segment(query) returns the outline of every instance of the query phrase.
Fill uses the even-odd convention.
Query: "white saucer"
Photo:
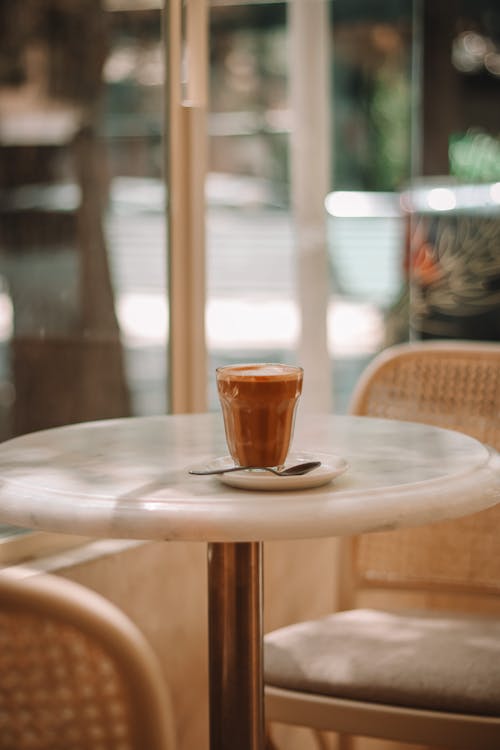
[[[225,484],[235,487],[249,490],[280,491],[314,488],[326,484],[347,470],[349,465],[343,458],[334,454],[300,452],[291,452],[287,458],[286,465],[289,466],[313,460],[320,460],[322,465],[306,474],[299,476],[277,476],[264,470],[245,470],[213,476]],[[229,456],[223,456],[212,460],[202,466],[198,465],[195,469],[220,469],[234,466],[234,460]]]

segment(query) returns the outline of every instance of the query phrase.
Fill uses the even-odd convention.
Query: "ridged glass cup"
[[[272,363],[256,363],[231,365],[218,368],[216,374],[218,393],[222,409],[227,444],[231,455],[237,465],[257,467],[280,467],[285,463],[293,433],[297,403],[302,392],[303,372],[302,367]]]

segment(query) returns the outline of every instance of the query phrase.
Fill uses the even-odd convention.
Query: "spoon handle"
[[[241,471],[258,468],[263,469],[270,471],[274,470],[266,467],[244,466],[234,466],[230,467],[218,469],[212,469],[202,470],[190,469],[188,473],[194,475],[207,475],[222,474],[230,472]]]
[[[202,469],[198,470],[194,469],[189,470],[189,473],[195,475],[207,475],[222,474],[230,472],[241,471],[252,469],[264,470],[272,473],[278,476],[298,476],[307,473],[320,466],[321,462],[319,461],[311,461],[309,462],[305,462],[283,469],[276,469],[271,467],[253,466],[236,466],[218,469]]]

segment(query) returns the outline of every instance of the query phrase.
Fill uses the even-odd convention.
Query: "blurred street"
[[[206,329],[210,374],[221,363],[240,359],[281,360],[288,359],[296,346],[300,323],[299,310],[295,299],[294,252],[291,222],[287,211],[256,205],[243,208],[225,205],[218,192],[211,196],[207,220],[207,290]],[[165,397],[161,374],[166,377],[165,343],[168,329],[167,290],[164,243],[163,197],[152,182],[117,181],[107,225],[108,245],[117,310],[136,407],[140,413],[154,413],[165,409]],[[396,259],[388,258],[386,270],[374,246],[371,257],[364,257],[360,263],[346,255],[342,260],[342,269],[353,290],[349,295],[335,290],[335,278],[331,280],[332,293],[328,304],[328,348],[334,367],[334,403],[337,411],[344,411],[352,385],[364,365],[382,344],[384,332],[383,316],[378,300],[383,294],[390,301],[397,293]],[[215,391],[210,383],[210,407],[215,407]],[[356,231],[356,219],[350,219],[350,232]],[[369,234],[372,248],[376,234],[372,228]],[[358,259],[365,249],[358,242]],[[352,271],[357,265],[360,270],[355,278]]]

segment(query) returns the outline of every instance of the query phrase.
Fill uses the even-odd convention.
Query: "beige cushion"
[[[360,609],[338,613],[313,621],[298,623],[272,632],[265,637],[265,683],[288,689],[372,702],[464,713],[500,715],[500,620],[447,613],[438,615],[425,612],[399,613]]]

